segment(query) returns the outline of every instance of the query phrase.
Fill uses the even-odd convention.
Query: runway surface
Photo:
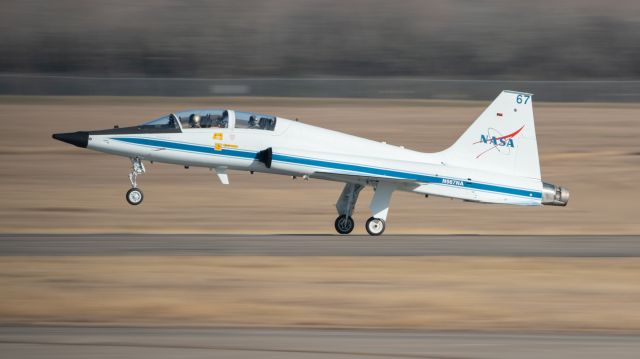
[[[373,330],[279,329],[212,329],[104,327],[0,327],[0,352],[7,358],[110,358],[120,357],[141,358],[246,358],[277,359],[297,358],[309,359],[320,358],[399,358],[494,359],[568,359],[637,358],[640,353],[640,336],[627,335],[567,334],[469,333]]]
[[[369,358],[510,359],[565,359],[640,358],[640,335],[606,334],[441,332],[404,330],[230,328],[222,329],[186,328],[23,326],[0,326],[0,353],[7,358],[110,358],[118,357],[153,358],[259,358],[264,359]],[[469,256],[627,257],[640,257],[640,236],[459,236],[389,235],[377,238],[365,236],[297,235],[143,235],[121,234],[97,235],[21,235],[1,234],[0,239],[0,256],[192,256]]]
[[[120,234],[98,235],[0,235],[0,256],[50,256],[146,255],[175,256],[201,255],[208,256],[385,256],[541,256],[564,257],[640,257],[640,236],[462,236],[389,235],[378,237],[363,236],[297,235],[145,235]]]

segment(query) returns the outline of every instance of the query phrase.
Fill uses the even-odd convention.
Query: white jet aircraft
[[[227,170],[250,171],[344,182],[345,186],[336,204],[338,215],[334,226],[339,234],[349,234],[354,228],[352,214],[360,191],[366,186],[372,186],[375,192],[370,205],[371,215],[365,227],[370,236],[384,233],[391,195],[396,190],[459,199],[472,202],[534,206],[543,205],[566,206],[570,192],[565,188],[542,182],[538,155],[531,94],[504,90],[450,148],[436,153],[423,153],[270,115],[217,109],[185,111],[167,115],[138,126],[95,131],[53,134],[53,138],[81,147],[130,158],[132,163],[130,178],[131,188],[126,194],[126,201],[135,206],[143,201],[142,191],[137,186],[136,177],[146,171],[142,160],[209,168],[215,171],[223,184],[229,184]]]

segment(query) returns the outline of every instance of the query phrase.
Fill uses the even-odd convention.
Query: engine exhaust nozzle
[[[543,183],[542,200],[542,204],[546,205],[559,206],[566,206],[568,202],[570,197],[570,193],[568,189],[548,183]]]

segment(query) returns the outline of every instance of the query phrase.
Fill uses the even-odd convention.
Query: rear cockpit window
[[[236,111],[235,113],[236,119],[235,124],[235,128],[244,129],[248,129],[265,130],[274,131],[276,123],[276,117],[268,115],[245,112],[240,112]]]

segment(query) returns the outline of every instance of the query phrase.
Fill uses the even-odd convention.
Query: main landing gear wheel
[[[373,236],[377,236],[382,234],[384,232],[385,228],[385,221],[381,219],[372,217],[370,217],[367,221],[365,227],[368,233]]]
[[[351,216],[341,215],[336,218],[335,223],[335,227],[336,231],[340,234],[348,234],[352,232],[354,228],[354,221]]]
[[[126,194],[126,199],[128,203],[132,205],[136,205],[140,204],[143,200],[143,194],[141,190],[137,188],[131,188]]]

